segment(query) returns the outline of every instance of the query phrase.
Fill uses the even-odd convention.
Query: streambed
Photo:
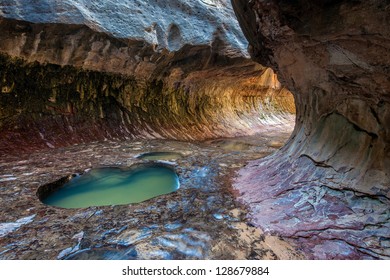
[[[0,158],[0,230],[3,234],[0,240],[0,259],[275,259],[301,258],[291,245],[275,236],[265,235],[248,221],[246,208],[237,201],[231,186],[236,171],[250,160],[265,156],[275,151],[273,142],[285,142],[288,138],[292,127],[272,129],[264,136],[252,136],[228,139],[221,139],[202,142],[184,142],[165,140],[121,141],[109,141],[78,145],[14,157],[5,155]],[[122,168],[151,162],[167,164],[174,168],[179,178],[180,187],[177,191],[158,196],[139,203],[68,209],[43,204],[38,198],[37,191],[40,187],[76,173],[82,174],[85,170],[112,166]],[[151,152],[181,153],[179,158],[144,159],[138,156]]]

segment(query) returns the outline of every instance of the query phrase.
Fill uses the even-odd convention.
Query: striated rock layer
[[[86,0],[51,0],[29,1],[1,0],[0,5],[0,16],[37,23],[59,23],[85,25],[93,30],[103,32],[117,38],[132,38],[136,40],[140,40],[152,45],[157,50],[163,50],[176,51],[185,45],[207,45],[212,43],[217,36],[225,42],[224,51],[239,56],[249,56],[246,48],[247,42],[240,28],[229,0],[171,0],[167,1],[155,0],[96,0],[92,1]]]
[[[156,49],[155,45],[133,38],[118,38],[94,30],[84,25],[55,23],[38,23],[2,18],[0,22],[0,70],[0,87],[2,92],[0,96],[0,152],[11,153],[27,150],[56,147],[107,139],[162,138],[185,140],[198,140],[210,138],[254,134],[267,124],[283,124],[295,111],[293,96],[281,86],[272,70],[265,68],[245,57],[241,50],[233,48],[228,38],[221,37],[216,23],[216,31],[209,44],[197,45],[181,44],[175,52],[166,48]]]
[[[323,259],[347,259],[390,258],[390,57],[390,7],[388,1],[318,1],[314,2],[292,1],[233,0],[232,2],[243,30],[249,41],[251,55],[256,61],[275,69],[283,85],[290,89],[295,97],[297,109],[296,127],[290,141],[279,152],[268,158],[253,162],[240,171],[240,176],[234,185],[241,193],[241,200],[250,205],[252,218],[256,225],[269,232],[273,232],[292,239],[305,253],[308,258]]]

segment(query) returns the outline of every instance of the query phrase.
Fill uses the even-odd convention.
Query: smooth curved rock
[[[163,138],[183,140],[201,140],[211,138],[254,134],[270,123],[280,125],[290,121],[295,110],[293,97],[278,81],[272,70],[263,67],[247,58],[241,49],[233,48],[231,42],[237,42],[233,31],[225,34],[223,22],[216,20],[210,21],[210,28],[214,28],[210,41],[188,41],[186,33],[195,31],[184,28],[175,13],[168,15],[165,9],[165,17],[155,19],[171,22],[167,30],[169,45],[162,48],[148,42],[148,38],[119,38],[84,25],[56,23],[36,23],[0,17],[0,50],[3,54],[0,58],[1,68],[0,87],[2,91],[0,98],[0,153],[18,153],[19,149],[27,150],[57,147],[108,139]],[[33,20],[61,14],[57,9],[64,4],[53,5],[49,14],[43,8],[39,11],[28,13],[29,6],[3,7],[3,11],[9,11],[8,16]],[[233,17],[233,12],[229,2],[225,2],[223,7],[207,6],[213,11],[209,17],[222,17],[228,9]],[[194,20],[204,20],[208,15],[190,13]],[[58,16],[58,21],[66,21],[66,17]],[[143,22],[141,17],[131,19]],[[91,7],[91,14],[98,7]],[[202,43],[202,45],[193,45],[189,43]],[[224,19],[230,21],[225,15]]]
[[[131,38],[144,41],[152,45],[157,49],[161,50],[165,48],[171,51],[176,51],[186,44],[193,45],[207,45],[215,41],[215,37],[223,36],[227,43],[225,47],[240,56],[247,56],[247,42],[241,31],[230,4],[229,0],[193,0],[189,1],[175,0],[166,1],[150,0],[126,0],[118,1],[112,0],[108,1],[100,0],[91,2],[87,0],[49,0],[26,2],[25,1],[3,0],[0,4],[0,16],[37,23],[58,23],[86,25],[93,30],[107,33],[117,38]]]
[[[291,90],[295,97],[297,109],[296,128],[288,144],[273,156],[252,163],[240,171],[240,177],[234,186],[241,192],[241,200],[250,205],[254,222],[263,229],[294,239],[309,258],[335,258],[339,259],[378,258],[390,258],[390,73],[389,69],[390,59],[390,22],[388,1],[317,1],[309,4],[305,1],[255,1],[233,0],[233,4],[244,32],[250,42],[250,53],[255,60],[276,70],[282,84]]]

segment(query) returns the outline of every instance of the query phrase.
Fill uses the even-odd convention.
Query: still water
[[[138,158],[148,160],[176,160],[181,158],[182,156],[183,155],[177,152],[148,152],[150,153],[145,153],[138,156]]]
[[[126,170],[118,168],[103,168],[93,169],[83,175],[75,177],[47,197],[41,200],[43,203],[64,208],[82,208],[92,206],[119,205],[141,202],[157,196],[170,193],[176,191],[179,187],[179,180],[177,174],[170,168],[162,166],[157,166],[141,165],[134,169]]]

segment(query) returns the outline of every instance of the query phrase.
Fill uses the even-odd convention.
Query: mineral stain
[[[81,176],[77,176],[67,182],[61,187],[50,193],[47,197],[41,198],[42,202],[48,205],[56,206],[64,208],[82,208],[92,206],[120,205],[132,203],[138,203],[152,198],[158,196],[176,191],[179,187],[179,179],[177,175],[171,168],[163,166],[158,166],[142,165],[128,171],[120,168],[97,168],[85,173]]]

